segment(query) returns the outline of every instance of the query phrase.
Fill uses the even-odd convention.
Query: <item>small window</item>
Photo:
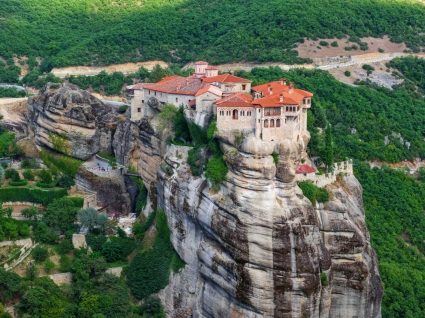
[[[176,103],[178,103],[178,98],[176,97],[175,101],[176,99]]]
[[[274,119],[271,119],[270,122],[270,127],[274,127],[275,124]]]
[[[246,90],[246,84],[243,84],[242,86],[242,90]]]
[[[146,101],[142,100],[142,104],[143,103]]]
[[[267,128],[269,127],[268,119],[265,119],[264,122],[264,127]]]
[[[157,92],[154,92],[155,97],[157,94]]]
[[[141,108],[137,108],[137,111],[140,112],[141,112]]]
[[[281,120],[280,119],[276,119],[276,127],[280,127],[281,123]]]
[[[262,120],[258,119],[258,123],[262,122],[260,121]]]
[[[261,113],[261,109],[258,109],[258,112]]]

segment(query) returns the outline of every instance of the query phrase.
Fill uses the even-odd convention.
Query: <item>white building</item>
[[[195,73],[191,76],[187,77],[177,76],[168,76],[156,83],[142,83],[134,85],[128,87],[128,89],[133,90],[134,94],[131,105],[131,120],[140,120],[142,117],[154,115],[148,112],[153,107],[144,107],[150,101],[158,104],[159,110],[161,105],[172,104],[177,107],[182,106],[187,109],[191,109],[199,113],[213,113],[213,103],[224,96],[236,92],[245,92],[249,93],[251,89],[251,81],[246,79],[227,74],[218,75],[218,69],[213,66],[209,66],[207,62],[200,61],[195,63]]]
[[[282,80],[273,82],[267,84],[256,86],[252,88],[252,94],[244,93],[234,93],[216,102],[217,126],[219,134],[226,135],[242,132],[246,135],[253,134],[258,138],[267,141],[276,141],[286,139],[297,140],[304,135],[308,134],[307,127],[307,111],[311,106],[312,93],[296,88]]]

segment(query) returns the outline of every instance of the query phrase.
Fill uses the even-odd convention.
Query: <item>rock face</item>
[[[167,213],[172,234],[173,245],[187,264],[186,268],[172,279],[170,286],[161,293],[170,317],[179,316],[180,312],[191,311],[194,317],[379,317],[382,292],[375,254],[370,245],[368,232],[365,226],[360,183],[353,177],[346,177],[330,188],[332,200],[323,206],[315,207],[303,195],[294,180],[294,170],[300,149],[282,146],[280,150],[281,157],[278,166],[274,164],[271,156],[257,157],[253,154],[238,152],[228,144],[226,152],[233,151],[239,155],[231,162],[227,181],[218,193],[212,193],[206,181],[200,178],[193,178],[184,162],[174,154],[165,159],[173,169],[160,172],[158,185],[159,201]]]
[[[113,112],[112,108],[105,105],[99,100],[86,91],[80,90],[77,86],[69,84],[60,85],[56,84],[49,84],[38,95],[29,99],[27,119],[33,131],[35,143],[40,146],[44,146],[59,152],[84,160],[88,159],[100,150],[111,150],[112,138],[118,116]]]
[[[229,169],[227,180],[216,194],[204,178],[192,176],[186,162],[188,147],[165,146],[162,138],[148,122],[120,124],[114,139],[114,149],[120,163],[132,163],[137,167],[149,189],[152,202],[165,210],[168,218],[173,246],[187,265],[183,270],[172,276],[169,286],[159,294],[170,317],[380,317],[382,290],[375,253],[371,247],[368,231],[365,225],[361,186],[354,177],[344,177],[328,188],[332,199],[324,205],[313,206],[295,183],[295,168],[305,153],[304,142],[296,145],[287,143],[273,146],[249,139],[237,149],[228,141],[221,143]],[[280,153],[278,165],[273,161],[272,152]]]

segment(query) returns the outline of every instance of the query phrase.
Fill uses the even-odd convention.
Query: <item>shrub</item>
[[[166,316],[162,306],[161,302],[157,297],[149,296],[144,301],[140,308],[140,314],[143,317],[161,318],[165,318]]]
[[[59,271],[62,272],[70,272],[71,270],[72,262],[69,256],[65,255],[61,255],[59,262]]]
[[[127,274],[127,282],[133,295],[138,299],[142,299],[158,291],[167,286],[172,263],[179,264],[180,267],[174,269],[178,270],[184,263],[180,261],[173,261],[173,259],[178,257],[174,250],[170,240],[170,231],[168,227],[165,213],[158,209],[155,220],[157,230],[155,240],[151,249],[145,250],[138,253],[130,263]]]
[[[18,171],[12,168],[8,168],[10,169],[6,169],[5,174],[5,178],[14,181],[19,181],[20,179],[20,177]]]
[[[127,105],[123,105],[118,108],[118,113],[123,114],[127,111],[128,107]]]
[[[74,249],[71,239],[66,238],[62,240],[56,247],[57,252],[61,255],[64,255],[70,252]]]
[[[20,165],[22,169],[38,169],[40,166],[36,159],[32,158],[26,158],[22,160]]]
[[[20,180],[16,181],[10,181],[9,184],[11,186],[24,186],[28,184],[28,181],[26,180]]]
[[[222,182],[224,181],[227,174],[228,170],[227,166],[222,157],[214,157],[208,161],[205,176],[212,182],[213,186],[213,188],[217,189]]]
[[[368,64],[364,64],[362,67],[363,69],[367,71],[367,75],[369,75],[375,70],[374,67]]]
[[[277,165],[279,162],[279,154],[275,152],[273,152],[272,155],[274,164]]]
[[[329,44],[327,41],[321,40],[319,43],[320,46],[326,46],[326,48]]]
[[[346,77],[350,77],[351,76],[351,72],[347,70],[344,72],[344,74]]]
[[[43,222],[39,222],[34,226],[33,230],[33,234],[34,238],[37,242],[48,244],[52,244],[56,243],[58,239],[58,235],[50,228],[44,223]]]
[[[41,183],[46,184],[51,184],[52,182],[52,175],[50,171],[46,169],[42,169],[38,174],[39,179],[40,178]]]
[[[46,273],[51,273],[55,267],[55,265],[51,260],[47,259],[44,264],[44,269]]]
[[[96,228],[99,229],[103,230],[108,218],[107,218],[106,214],[102,213],[98,213],[96,209],[92,208],[84,208],[86,209],[81,209],[78,213],[78,218],[82,226],[88,228],[89,232],[90,231]]]
[[[60,187],[68,189],[73,186],[75,185],[74,178],[66,174],[59,177],[59,179],[57,181],[57,186]]]
[[[23,216],[28,219],[32,220],[36,220],[39,213],[39,210],[37,208],[33,207],[28,207],[30,208],[26,208],[21,211],[22,216]]]
[[[188,155],[187,162],[191,169],[192,175],[195,176],[201,176],[204,168],[206,159],[205,155],[205,151],[200,147],[195,147],[191,149],[190,149],[188,153]]]
[[[47,249],[41,246],[36,246],[32,251],[32,256],[34,260],[38,263],[44,262],[48,257],[49,254]]]
[[[104,257],[107,262],[113,262],[121,260],[126,260],[126,257],[135,249],[136,245],[134,240],[129,238],[117,237],[113,237],[102,246],[101,253]]]
[[[51,169],[56,169],[69,176],[74,177],[78,171],[82,163],[80,160],[70,157],[63,155],[55,154],[45,151],[41,151],[40,156],[45,164]]]
[[[21,188],[5,187],[0,189],[0,202],[5,202],[9,201],[14,202],[18,201],[21,202],[31,202],[46,205],[58,198],[64,197],[67,193],[67,189],[54,189],[48,190],[28,188]]]
[[[32,171],[27,169],[28,170],[24,170],[23,175],[26,180],[30,181],[34,180],[34,175]]]
[[[338,47],[338,42],[337,41],[333,41],[332,43],[331,41],[331,46],[334,47]]]
[[[322,286],[326,287],[326,285],[327,287],[329,283],[327,274],[325,272],[321,272],[320,275],[320,279]]]
[[[95,252],[99,252],[102,250],[102,246],[106,243],[107,239],[102,233],[101,235],[97,234],[89,233],[86,237],[86,241],[89,247]]]
[[[317,202],[324,203],[328,201],[329,199],[329,195],[326,189],[315,186],[312,182],[307,181],[303,181],[298,183],[298,185],[301,189],[304,195],[305,196],[314,204]]]
[[[18,298],[23,292],[23,288],[20,276],[12,271],[7,271],[0,265],[0,302],[7,303],[13,299]]]

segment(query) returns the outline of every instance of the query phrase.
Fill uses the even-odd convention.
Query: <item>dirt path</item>
[[[93,76],[98,74],[103,71],[107,72],[105,73],[121,72],[125,74],[129,74],[137,72],[141,67],[151,70],[157,65],[159,65],[164,68],[168,67],[168,64],[162,61],[147,61],[145,62],[130,63],[120,64],[115,64],[107,66],[100,67],[82,66],[78,66],[59,68],[54,68],[51,72],[56,76],[60,78],[64,78],[68,76],[74,75],[78,75]]]

